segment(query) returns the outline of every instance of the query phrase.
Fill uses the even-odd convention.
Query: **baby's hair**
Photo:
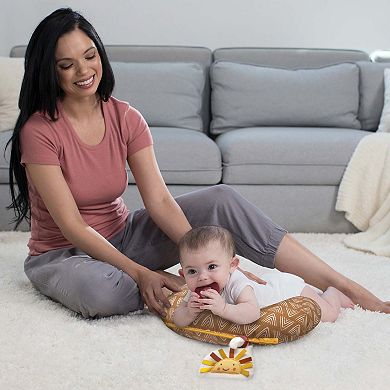
[[[190,250],[195,250],[205,246],[209,243],[215,241],[219,242],[223,249],[233,257],[235,254],[235,247],[233,238],[230,232],[224,228],[217,226],[208,225],[194,228],[187,232],[180,240],[178,245],[180,253],[185,249]]]

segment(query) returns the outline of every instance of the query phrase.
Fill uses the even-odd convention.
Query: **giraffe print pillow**
[[[186,295],[188,290],[184,290],[177,293],[171,294],[168,298],[171,305],[166,317],[162,319],[167,326],[180,335],[194,339],[220,345],[228,345],[232,338],[238,336],[246,336],[249,342],[256,344],[273,344],[296,340],[309,332],[317,326],[320,321],[321,315],[320,307],[310,298],[299,296],[288,299],[261,309],[261,314],[259,319],[253,323],[242,325],[235,324],[218,316],[207,310],[199,314],[195,321],[187,327],[178,327],[173,322],[173,313],[180,304]]]

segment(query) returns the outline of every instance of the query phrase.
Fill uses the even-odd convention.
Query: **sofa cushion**
[[[115,62],[111,63],[116,79],[116,83],[113,95],[118,98],[127,101],[141,112],[150,126],[173,127],[203,131],[203,126],[201,113],[202,95],[205,84],[205,73],[199,64],[193,63],[132,63]]]
[[[362,51],[356,50],[334,49],[287,48],[275,48],[253,47],[237,47],[233,48],[222,48],[216,49],[213,53],[214,61],[223,61],[243,63],[254,64],[263,66],[278,67],[289,69],[308,68],[308,67],[315,68],[347,62],[366,61],[370,61],[369,55]]]
[[[364,130],[377,130],[384,102],[384,69],[390,68],[390,63],[382,63],[356,62],[360,69],[360,98],[359,119]]]
[[[217,146],[206,134],[191,130],[186,130],[178,128],[153,128],[152,126],[151,131],[153,136],[155,153],[163,176],[167,184],[180,184],[203,185],[218,184],[221,179],[221,154]],[[0,156],[0,184],[9,183],[8,173],[10,149],[8,148],[5,158],[2,152]],[[5,132],[0,132],[0,148],[4,151],[5,146],[12,134],[12,130]],[[134,183],[134,179],[130,171],[129,174],[129,183]]]
[[[0,57],[0,132],[8,130],[14,127],[19,113],[18,103],[21,85],[24,73],[24,58],[16,58]]]
[[[312,128],[260,127],[241,129],[226,133],[217,137],[216,141],[222,153],[223,169],[223,183],[228,184],[319,185],[339,185],[345,168],[354,150],[361,138],[370,133],[366,131],[336,128]]]
[[[10,130],[1,132],[0,133],[0,184],[9,183],[9,173],[8,173],[10,157],[10,146],[8,147],[6,151],[5,150],[6,145],[10,138],[11,138],[13,130]]]
[[[291,70],[225,62],[216,62],[212,67],[211,73],[213,118],[211,128],[212,134],[218,134],[237,128],[260,126],[303,126],[360,128],[360,124],[357,118],[359,105],[359,69],[357,65],[350,63],[339,64],[320,68]]]
[[[221,178],[221,155],[217,146],[206,134],[191,130],[184,131],[179,128],[157,128],[151,127],[156,157],[162,174],[167,184],[190,184],[197,185],[216,184],[220,182]],[[129,171],[129,183],[134,183],[134,178]]]

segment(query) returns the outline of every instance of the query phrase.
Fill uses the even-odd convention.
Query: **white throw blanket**
[[[336,205],[336,210],[346,212],[345,217],[362,232],[347,237],[343,242],[349,247],[383,256],[390,256],[390,133],[375,133],[362,139],[355,150],[347,167],[340,185]]]

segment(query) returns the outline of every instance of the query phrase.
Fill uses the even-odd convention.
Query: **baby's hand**
[[[196,315],[203,311],[203,309],[201,309],[202,304],[199,301],[200,296],[197,293],[193,292],[192,291],[189,299],[187,303],[187,307],[190,312],[192,315]]]
[[[211,311],[212,311],[212,313],[217,315],[222,316],[223,313],[226,306],[226,302],[225,301],[222,297],[217,291],[212,289],[207,289],[209,290],[205,290],[201,293],[204,298],[200,298],[199,301],[202,305],[199,307],[202,309],[207,309]]]

